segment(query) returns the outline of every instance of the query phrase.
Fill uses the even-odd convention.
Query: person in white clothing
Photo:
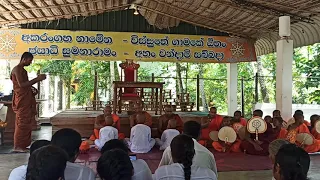
[[[9,176],[8,180],[25,180],[26,178],[27,165],[22,165],[12,170]],[[36,140],[35,143],[34,141],[30,147],[30,155],[36,150],[40,148],[45,146],[50,145],[51,142],[46,140]]]
[[[61,129],[56,132],[52,137],[51,144],[60,148],[66,151],[69,157],[69,162],[67,162],[67,165],[65,171],[64,180],[95,180],[96,175],[95,174],[93,170],[88,167],[78,164],[74,163],[79,153],[79,148],[81,144],[81,135],[76,131],[72,129],[66,128],[65,129]]]
[[[162,166],[157,169],[154,175],[154,180],[218,180],[215,174],[212,170],[194,165],[193,164],[193,159],[195,154],[194,143],[193,139],[189,136],[185,135],[179,135],[174,137],[170,145],[171,149],[171,153],[173,161],[173,164],[169,165]]]
[[[138,114],[137,113],[136,118],[137,125],[131,128],[130,139],[126,139],[130,148],[131,152],[138,153],[146,153],[150,151],[153,147],[155,144],[155,139],[151,138],[151,129],[149,126],[145,125],[144,125],[146,118],[144,114]]]
[[[216,164],[214,156],[208,149],[197,142],[198,137],[199,138],[201,130],[201,124],[195,121],[189,121],[185,123],[184,122],[183,132],[184,134],[189,136],[193,138],[194,143],[195,155],[193,159],[193,165],[205,168],[207,168],[213,171],[216,175],[218,177]],[[172,158],[170,146],[165,149],[165,150],[162,156],[159,166],[169,165],[174,163]]]
[[[158,146],[160,146],[160,150],[164,150],[169,146],[171,142],[174,137],[180,134],[180,133],[176,128],[176,123],[177,123],[175,119],[170,119],[168,122],[167,128],[163,133],[162,132],[161,139],[157,138],[155,139]]]
[[[114,139],[118,139],[118,130],[112,126],[113,124],[113,120],[112,116],[108,116],[105,118],[105,122],[106,126],[100,129],[99,134],[99,139],[96,139],[94,143],[98,147],[99,151],[107,141]]]
[[[131,160],[131,161],[134,171],[133,175],[131,180],[151,180],[152,178],[152,174],[150,169],[149,168],[149,167],[145,161],[141,159],[136,159],[138,160]],[[128,153],[130,151],[127,145],[124,141],[116,139],[106,142],[105,145],[102,147],[101,152],[102,154],[110,150],[119,149],[120,149]]]

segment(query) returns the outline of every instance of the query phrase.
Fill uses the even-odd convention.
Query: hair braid
[[[185,151],[185,159],[184,157],[181,163],[183,164],[184,168],[184,172],[185,180],[190,180],[191,178],[191,170],[192,162],[194,154],[194,151]]]

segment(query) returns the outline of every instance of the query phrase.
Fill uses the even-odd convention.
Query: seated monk
[[[92,141],[94,141],[97,139],[99,139],[99,133],[100,129],[106,126],[106,118],[109,116],[111,116],[113,120],[113,122],[112,126],[116,128],[119,132],[120,130],[120,118],[116,114],[112,114],[112,111],[111,106],[107,105],[104,109],[102,115],[97,116],[94,126],[94,131],[93,135],[91,135],[89,139]],[[118,135],[119,139],[124,139],[125,137],[124,133],[119,133]]]
[[[308,121],[304,120],[303,119],[303,123],[308,127],[312,126],[311,125]],[[297,113],[304,115],[303,111],[301,110],[296,110],[294,114],[299,114]]]
[[[152,123],[152,117],[148,112],[144,111],[143,110],[143,105],[139,104],[135,104],[134,108],[135,112],[134,114],[129,116],[130,124],[131,129],[133,127],[137,124],[137,115],[140,114],[144,114],[145,116],[145,120],[144,124],[150,127],[151,129]]]
[[[274,110],[273,113],[273,118],[277,117],[281,117],[281,111],[279,110]]]
[[[276,139],[276,135],[275,135],[271,124],[269,123],[267,123],[267,129],[264,133],[260,134],[258,134],[258,140],[255,140],[256,136],[256,134],[247,132],[248,134],[245,139],[245,140],[242,141],[240,146],[241,150],[248,154],[253,155],[268,156],[269,154],[268,149],[269,145],[272,141]],[[253,112],[253,116],[262,118],[263,114],[264,113],[260,110],[256,110]]]
[[[173,113],[173,110],[172,106],[166,106],[165,109],[165,114],[160,116],[159,119],[159,129],[158,129],[161,135],[166,129],[167,129],[169,120],[173,119],[174,120],[176,121],[176,129],[181,133],[183,129],[183,122],[179,115]]]
[[[222,116],[217,114],[217,110],[216,107],[211,107],[207,118],[203,118],[201,121],[201,129],[202,127],[201,134],[201,141],[200,139],[199,143],[205,146],[206,145],[208,140],[210,141],[209,133],[212,131],[217,131],[220,129],[223,118]]]
[[[316,122],[320,120],[320,116],[315,114],[310,117],[311,125],[311,134],[316,138],[314,139],[320,140],[320,133],[317,132],[315,126]]]
[[[222,141],[214,141],[212,144],[213,147],[216,151],[221,152],[241,152],[240,147],[241,141],[238,137],[237,140],[233,143],[226,143]],[[229,126],[231,127],[232,126],[231,117],[226,117],[228,116],[224,117],[220,128],[221,129],[222,127]]]
[[[274,116],[273,121],[274,128],[273,128],[275,136],[276,134],[277,139],[286,139],[287,131],[284,127],[283,129],[282,123],[283,125],[283,121],[282,117],[277,117],[279,116],[275,117]]]
[[[296,140],[296,136],[300,133],[307,133],[311,135],[312,137],[312,135],[309,130],[309,129],[305,123],[304,124],[304,120],[305,122],[303,114],[299,113],[294,114],[294,118],[295,122],[288,127],[287,140],[289,140],[290,143],[296,143],[297,145],[302,147],[306,152],[311,153],[316,152],[320,150],[320,141],[315,139],[313,144],[309,145],[302,145],[298,142]]]
[[[247,122],[245,118],[242,117],[242,115],[241,111],[235,111],[234,114],[234,116],[232,120],[232,124],[235,123],[239,123],[243,126],[246,126]]]

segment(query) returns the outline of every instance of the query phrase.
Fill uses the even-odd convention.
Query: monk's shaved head
[[[171,105],[167,105],[166,107],[165,105],[165,112],[167,115],[171,115],[173,112],[173,107]]]
[[[136,116],[136,121],[138,124],[142,124],[145,123],[146,119],[146,117],[144,113],[138,113]]]
[[[113,122],[113,120],[112,116],[106,116],[105,118],[105,122],[107,126],[112,126]]]
[[[112,113],[112,109],[110,105],[106,105],[103,112],[104,112],[105,115],[110,115]]]
[[[176,128],[177,124],[176,126],[177,122],[175,119],[170,119],[168,122],[167,130],[168,129],[176,129]]]

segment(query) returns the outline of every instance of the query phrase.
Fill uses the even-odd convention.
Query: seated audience
[[[252,133],[247,136],[246,135],[246,139],[242,141],[240,147],[242,150],[243,151],[248,154],[253,155],[267,156],[269,154],[268,151],[269,144],[274,140],[276,139],[276,135],[275,135],[271,124],[269,123],[267,123],[267,129],[264,133],[258,134],[258,138],[257,142],[256,139],[255,141],[256,135],[255,133]],[[260,110],[256,110],[253,112],[253,116],[262,118],[263,114],[264,113]]]
[[[272,162],[273,165],[275,162],[275,157],[281,147],[286,144],[290,144],[287,140],[281,139],[277,139],[273,141],[272,141],[269,146],[269,156]]]
[[[318,140],[320,140],[320,133],[317,132],[315,128],[315,126],[316,122],[320,120],[320,116],[315,114],[311,116],[310,119],[311,123],[310,130],[312,135]]]
[[[76,131],[72,129],[66,128],[57,131],[52,137],[51,144],[55,146],[59,147],[66,151],[68,155],[69,159],[68,160],[64,178],[66,180],[75,180],[73,179],[82,180],[95,180],[95,173],[89,168],[85,166],[78,164],[74,163],[77,158],[79,153],[79,149],[81,142],[81,135]]]
[[[183,129],[183,122],[179,115],[173,113],[173,109],[172,106],[168,105],[169,106],[165,106],[165,114],[160,116],[159,119],[159,131],[161,135],[166,129],[167,129],[169,120],[175,120],[176,122],[176,129],[181,133]]]
[[[132,178],[132,180],[147,180],[152,179],[152,174],[149,168],[149,167],[145,161],[141,159],[136,159],[138,160],[131,160],[132,166],[133,164],[134,172]],[[105,143],[105,144],[101,150],[101,152],[102,154],[110,150],[119,149],[124,151],[128,153],[130,151],[127,145],[124,141],[116,139],[114,139]]]
[[[210,136],[209,138],[209,133],[212,131],[218,131],[221,125],[223,117],[222,116],[217,114],[217,108],[215,107],[211,107],[207,118],[203,118],[201,121],[201,128],[202,126],[201,135],[201,141],[199,141],[199,143],[205,146],[207,145],[207,141],[211,141]]]
[[[198,122],[194,121],[189,121],[184,123],[184,125],[183,134],[187,135],[193,138],[194,144],[195,155],[193,159],[193,165],[201,167],[211,169],[218,177],[217,170],[215,159],[213,155],[208,149],[197,142],[198,137],[199,138],[201,131],[201,126]],[[159,166],[170,165],[174,163],[172,157],[171,146],[167,147],[163,153]]]
[[[148,112],[144,111],[143,110],[143,104],[135,104],[134,107],[135,112],[134,114],[129,116],[130,124],[131,129],[133,127],[137,124],[138,124],[137,119],[137,115],[143,115],[145,116],[145,120],[144,125],[149,126],[151,129],[152,123],[152,117]]]
[[[293,144],[286,144],[281,147],[276,155],[275,160],[273,171],[273,175],[275,180],[308,180],[307,175],[309,170],[310,164],[310,158],[307,152],[306,152],[301,148]]]
[[[118,139],[118,130],[112,126],[113,122],[113,121],[112,117],[108,116],[110,117],[106,117],[106,122],[105,124],[106,126],[100,129],[99,135],[99,139],[97,139],[95,140],[95,144],[98,148],[100,150],[107,141],[114,139]]]
[[[26,180],[63,180],[64,178],[64,173],[66,168],[66,164],[68,160],[68,156],[64,150],[58,147],[52,146],[45,146],[34,151],[29,158],[29,160],[26,175]]]
[[[134,169],[129,157],[127,153],[122,150],[118,149],[113,149],[115,150],[110,150],[103,153],[102,155],[99,159],[97,165],[97,171],[99,175],[102,180],[131,180],[134,173]]]
[[[294,114],[299,114],[304,115],[303,111],[301,110],[296,110]],[[312,125],[308,122],[309,121],[304,120],[303,119],[303,123],[308,127]]]
[[[274,136],[275,134],[276,138],[281,139],[286,139],[287,131],[282,125],[284,121],[283,121],[282,117],[277,117],[279,116],[273,118],[273,120],[274,130],[273,128],[274,132]]]
[[[154,177],[155,180],[165,180],[178,179],[193,180],[197,179],[216,180],[217,178],[215,173],[210,169],[197,166],[193,165],[193,159],[195,154],[194,143],[193,139],[189,136],[185,135],[178,135],[173,139],[171,145],[170,143],[173,164],[159,167],[155,172]]]
[[[120,130],[120,118],[116,114],[112,114],[112,109],[110,105],[106,105],[104,109],[102,115],[97,116],[94,126],[94,130],[93,135],[90,136],[90,140],[93,141],[94,141],[97,139],[99,139],[99,133],[100,129],[106,126],[106,118],[108,117],[112,117],[113,121],[112,126],[118,130],[119,132]],[[118,135],[119,139],[124,139],[125,137],[124,133],[119,133]]]
[[[212,145],[215,150],[219,152],[241,152],[240,147],[241,141],[242,140],[238,139],[233,143],[225,143],[225,142],[220,140],[218,141],[213,142]],[[228,117],[226,115],[223,119],[220,130],[223,127],[227,126],[232,127],[231,121],[231,117]]]
[[[277,117],[281,117],[281,113],[280,110],[274,110],[273,113],[273,118]]]
[[[9,176],[8,180],[25,180],[26,178],[27,165],[22,165],[12,170]],[[35,143],[34,141],[30,147],[30,155],[36,150],[40,148],[45,146],[50,145],[50,141],[44,140],[36,140]]]
[[[295,113],[294,116],[295,122],[288,127],[287,140],[288,140],[292,143],[294,143],[298,145],[298,146],[302,146],[306,152],[311,153],[316,152],[320,150],[320,140],[317,140],[315,138],[313,144],[309,145],[302,145],[296,140],[296,136],[300,133],[307,133],[311,135],[312,137],[312,135],[309,130],[309,129],[304,122],[304,116],[300,113]]]
[[[234,116],[232,120],[232,123],[239,123],[243,126],[246,126],[247,122],[245,118],[242,117],[242,115],[241,111],[235,111],[234,114]]]
[[[128,143],[130,150],[135,153],[146,153],[150,151],[153,147],[155,144],[155,139],[151,138],[151,129],[149,126],[145,125],[146,118],[145,114],[141,113],[143,114],[138,114],[136,115],[136,119],[137,125],[131,128],[130,139],[126,139]]]
[[[174,137],[180,134],[180,132],[176,129],[177,127],[177,120],[175,119],[170,119],[167,123],[167,127],[165,131],[164,130],[161,136],[161,139],[157,138],[155,139],[158,146],[160,146],[160,150],[164,150],[165,149],[169,146],[171,142]]]

